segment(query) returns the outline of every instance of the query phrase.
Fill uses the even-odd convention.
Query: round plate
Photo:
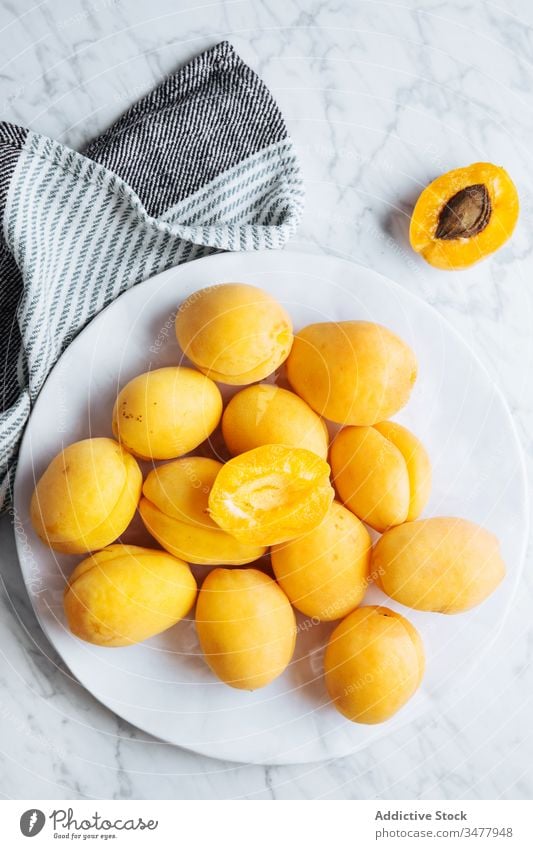
[[[127,721],[164,740],[213,757],[245,762],[276,764],[314,761],[345,755],[413,719],[459,682],[484,655],[505,617],[519,576],[527,533],[527,499],[521,450],[507,406],[488,375],[465,344],[438,313],[394,283],[372,271],[337,258],[288,252],[215,255],[165,272],[129,290],[90,323],[65,352],[50,375],[36,403],[23,440],[16,482],[15,507],[28,536],[16,535],[22,571],[37,615],[47,636],[75,676],[98,699]],[[468,614],[449,616],[411,611],[393,603],[373,587],[365,599],[401,610],[421,631],[427,651],[427,673],[419,692],[390,722],[369,727],[348,722],[328,704],[322,674],[323,645],[334,625],[316,623],[300,616],[296,655],[287,671],[268,687],[254,692],[235,691],[216,680],[201,657],[193,622],[187,619],[163,634],[137,646],[110,649],[93,646],[78,640],[66,629],[62,605],[64,581],[79,558],[54,554],[35,537],[28,517],[32,487],[54,455],[66,444],[90,436],[110,435],[111,410],[118,388],[141,371],[178,362],[181,354],[175,340],[173,320],[179,301],[201,287],[230,280],[260,285],[287,306],[297,328],[320,320],[364,319],[382,323],[404,338],[418,356],[419,376],[409,403],[397,418],[419,436],[428,448],[434,466],[434,487],[425,515],[460,515],[487,526],[499,536],[508,569],[507,579],[488,601]],[[130,541],[147,542],[135,521],[129,532]]]

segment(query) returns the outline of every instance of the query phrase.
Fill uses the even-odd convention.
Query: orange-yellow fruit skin
[[[341,430],[332,443],[330,457],[334,483],[341,500],[353,513],[376,530],[381,532],[390,527],[415,518],[420,514],[429,497],[431,485],[431,466],[427,453],[419,440],[407,429],[393,422],[381,422],[372,427],[346,427]]]
[[[296,636],[296,622],[290,603],[278,585],[264,573],[252,568],[244,569],[215,569],[206,578],[199,593],[196,611],[196,623],[199,640],[207,662],[214,673],[225,683],[234,688],[252,690],[265,686],[275,679],[286,669],[293,655]]]
[[[211,518],[224,530],[243,542],[254,545],[266,546],[284,542],[313,529],[323,520],[334,497],[334,492],[329,479],[330,466],[314,453],[302,448],[294,448],[275,444],[263,446],[241,454],[227,462],[218,473],[211,490],[208,501]]]
[[[272,565],[276,579],[294,606],[307,616],[323,621],[332,621],[345,616],[360,604],[368,587],[371,550],[371,541],[367,529],[353,514],[337,502],[333,502],[322,523],[315,529],[300,537],[280,545],[273,546],[271,552]]]
[[[208,287],[196,292],[182,303],[176,317],[176,335],[182,350],[199,369],[214,380],[233,385],[246,385],[263,379],[276,370],[286,359],[292,344],[292,322],[287,313],[277,301],[260,288],[242,283],[227,283]]]
[[[422,192],[417,201],[411,219],[409,236],[411,245],[429,264],[441,269],[452,270],[469,267],[499,249],[512,236],[519,214],[519,200],[516,188],[507,172],[501,167],[485,162],[478,162],[466,167],[456,169],[442,175],[429,184]],[[477,184],[485,185],[489,194],[492,210],[488,225],[475,236],[447,240],[437,239],[435,235],[441,211],[448,201],[462,189]]]
[[[70,554],[83,553],[104,547],[115,541],[125,530],[134,516],[141,492],[142,480],[141,472],[135,459],[114,440],[107,438],[92,438],[71,444],[61,451],[51,462],[37,483],[31,499],[30,512],[32,523],[38,535],[45,544],[57,551]]]
[[[182,367],[166,367],[141,374],[131,380],[121,390],[114,405],[112,422],[113,432],[127,450],[144,459],[171,459],[188,453],[209,437],[218,424],[222,413],[222,398],[219,390],[214,382],[196,370]]]
[[[205,565],[241,565],[256,560],[266,552],[264,547],[249,545],[224,532],[211,518],[208,511],[208,497],[215,479],[223,464],[211,458],[195,457],[185,457],[160,466],[150,472],[143,485],[144,496],[139,503],[139,512],[148,531],[170,553],[190,563]]]
[[[343,321],[338,323],[328,322],[309,325],[297,333],[287,363],[287,375],[291,386],[317,413],[334,422],[347,425],[372,425],[393,415],[406,404],[417,376],[417,362],[413,352],[404,341],[386,327],[366,321]]]
[[[242,389],[231,399],[224,412],[222,419],[222,430],[225,442],[231,454],[236,455],[267,444],[281,444],[309,449],[323,458],[327,458],[329,438],[326,426],[317,414],[299,397],[286,389],[266,384],[259,384]]]
[[[385,607],[368,606],[359,608],[346,617],[334,630],[327,645],[324,662],[326,686],[334,706],[349,720],[360,723],[373,724],[384,722],[395,714],[413,695],[419,686],[424,672],[424,651],[421,639],[413,625],[401,615]]]
[[[158,634],[175,624],[189,612],[195,600],[197,589],[195,580],[187,564],[165,552],[136,546],[113,545],[91,555],[79,564],[71,575],[64,595],[64,606],[68,624],[72,632],[81,639],[97,645],[112,647],[131,645]]]
[[[487,530],[465,519],[446,517],[437,517],[407,523],[386,532],[378,541],[373,552],[372,567],[379,575],[379,584],[385,593],[404,605],[421,610],[452,614],[469,610],[484,601],[496,588],[505,576],[505,565],[501,556],[497,538]]]

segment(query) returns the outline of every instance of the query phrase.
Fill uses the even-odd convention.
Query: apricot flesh
[[[242,283],[228,283],[208,287],[196,292],[181,304],[176,317],[176,335],[182,350],[199,369],[214,380],[233,385],[246,385],[265,378],[277,369],[286,358],[291,348],[293,337],[291,319],[281,305],[266,292],[257,287]]]
[[[389,329],[378,324],[364,321],[343,321],[312,324],[297,333],[287,363],[287,376],[292,389],[309,404],[315,412],[336,423],[347,425],[372,425],[393,415],[406,404],[417,376],[417,362],[414,354],[407,344]]]
[[[363,598],[369,583],[371,544],[369,533],[361,522],[349,511],[337,502],[333,502],[325,518],[318,527],[304,535],[282,544],[271,547],[271,558],[275,577],[293,605],[304,614],[321,621],[330,621],[342,618],[359,605]]]
[[[211,490],[208,501],[210,516],[221,528],[243,542],[254,545],[267,546],[282,542],[300,535],[321,523],[335,495],[329,479],[330,466],[314,453],[302,448],[293,448],[281,445],[266,445],[241,454],[227,462],[218,473]]]
[[[62,553],[83,553],[105,547],[116,540],[126,529],[135,514],[142,486],[142,475],[136,460],[112,438],[92,438],[73,443],[62,450],[51,462],[37,483],[31,499],[30,514],[32,523],[40,539],[51,548]]]
[[[345,427],[337,435],[332,444],[330,456],[334,484],[341,500],[353,513],[376,530],[381,532],[390,527],[418,517],[429,497],[431,485],[431,464],[422,443],[406,428],[392,422],[381,422],[372,427]]]
[[[187,564],[165,552],[131,545],[113,545],[91,555],[79,564],[72,574],[65,591],[64,602],[65,612],[70,630],[79,638],[97,645],[112,647],[124,646],[139,642],[166,630],[185,616],[193,605],[197,591],[196,582]]]
[[[190,563],[205,565],[240,565],[256,560],[266,552],[264,547],[244,543],[222,530],[211,518],[208,511],[208,498],[214,481],[223,464],[211,458],[195,457],[185,457],[160,466],[149,473],[143,485],[143,494],[139,506],[141,517],[148,531],[168,552]]]
[[[449,517],[437,517],[407,523],[387,531],[378,541],[373,551],[372,567],[379,575],[379,584],[387,595],[406,606],[422,610],[452,614],[469,610],[484,601],[497,587],[505,576],[505,565],[500,553],[498,539],[490,532],[469,520]]]
[[[241,569],[215,569],[206,578],[199,593],[196,611],[196,623],[199,640],[207,663],[216,676],[229,686],[239,689],[253,690],[267,685],[281,674],[289,664],[294,651],[296,635],[296,622],[290,603],[275,581],[263,573],[253,568]]]
[[[267,444],[281,444],[308,449],[326,460],[329,440],[327,428],[318,415],[299,397],[286,389],[266,384],[259,384],[242,389],[231,399],[224,412],[222,419],[222,430],[225,442],[231,454],[236,455]]]
[[[425,665],[423,644],[417,631],[409,621],[399,614],[385,607],[365,606],[353,611],[334,630],[327,645],[324,662],[326,686],[331,699],[336,709],[351,721],[367,724],[376,724],[387,720],[400,710],[414,694],[421,683]]]
[[[166,367],[144,373],[132,379],[120,391],[114,406],[112,424],[114,434],[125,448],[142,459],[171,459],[186,454],[207,439],[218,425],[222,412],[222,400],[220,392],[215,383],[196,370],[182,367]]]

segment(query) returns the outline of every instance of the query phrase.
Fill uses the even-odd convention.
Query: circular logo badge
[[[44,813],[38,809],[29,809],[23,813],[20,819],[20,829],[23,835],[27,837],[33,837],[40,833],[45,824],[46,818]]]

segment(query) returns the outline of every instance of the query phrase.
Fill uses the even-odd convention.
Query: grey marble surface
[[[0,0],[0,106],[2,116],[79,147],[183,61],[222,38],[229,38],[246,61],[259,71],[278,99],[301,155],[307,187],[307,208],[303,225],[290,248],[335,253],[383,272],[435,306],[464,336],[502,388],[510,404],[532,470],[533,227],[531,193],[533,178],[533,7],[528,0],[493,2],[443,0],[235,0],[193,3],[182,0]],[[216,762],[147,738],[100,706],[65,670],[36,624],[20,575],[10,521],[0,520],[1,597],[0,634],[0,796],[7,798],[424,798],[530,798],[533,790],[532,694],[533,584],[528,563],[515,606],[489,657],[473,673],[466,689],[417,723],[348,758],[325,764],[268,768]],[[480,159],[507,166],[519,188],[523,212],[513,242],[489,261],[452,275],[430,269],[410,251],[406,237],[410,207],[421,187],[439,172]]]

